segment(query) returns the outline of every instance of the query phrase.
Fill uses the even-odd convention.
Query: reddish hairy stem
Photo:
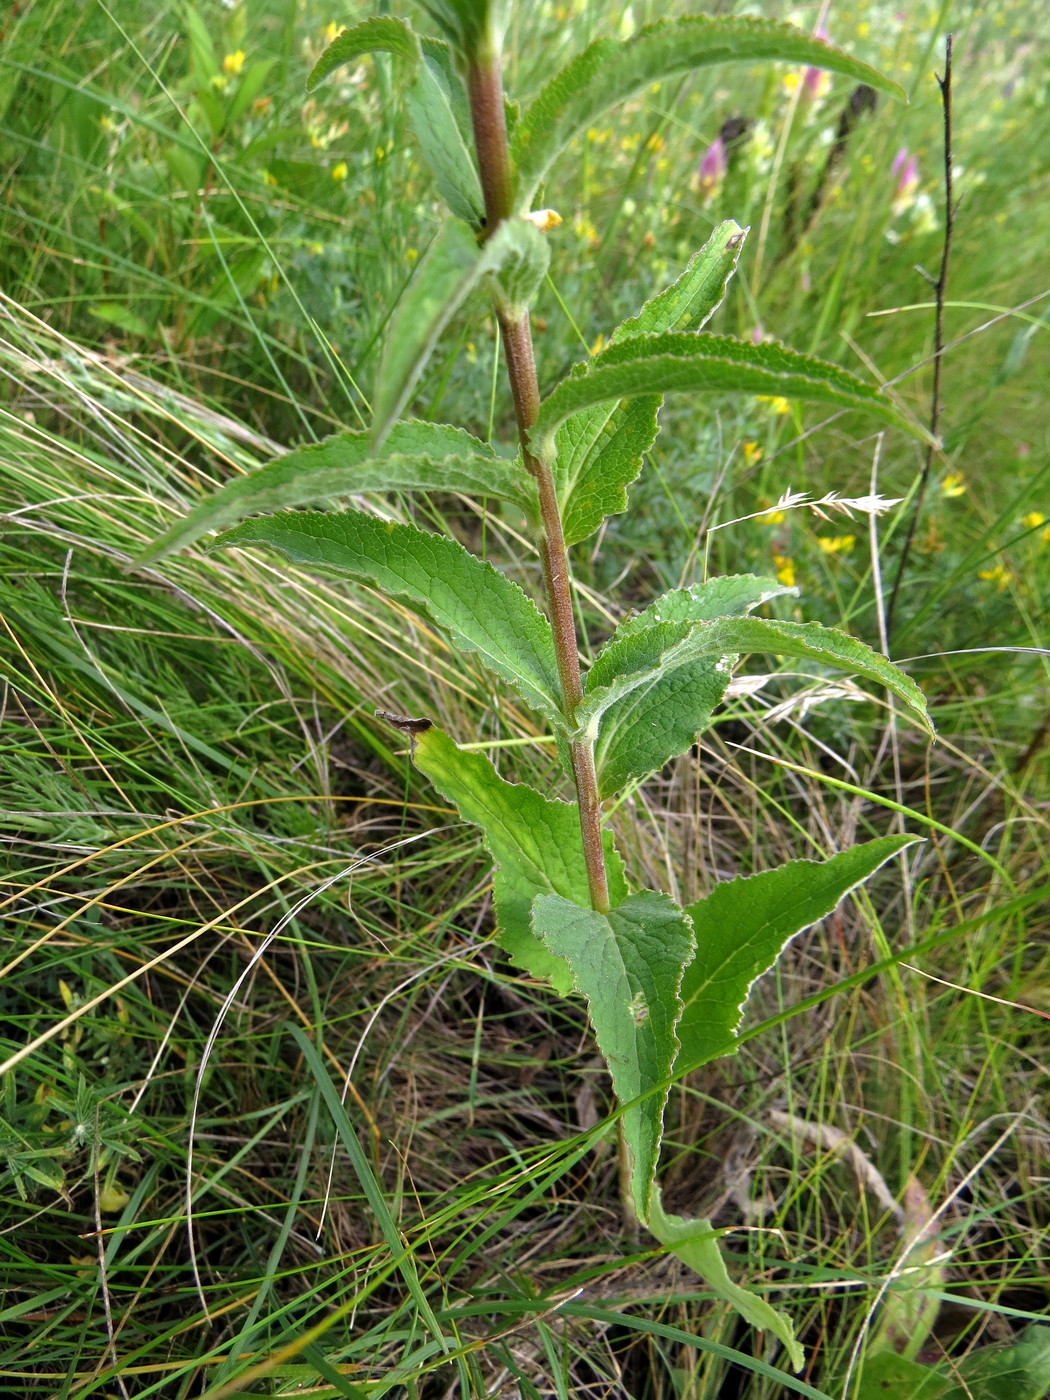
[[[569,563],[551,465],[530,452],[528,435],[537,418],[540,401],[528,312],[515,320],[498,313],[524,463],[537,482],[542,524],[539,547],[566,718],[571,725],[583,693],[571,590]],[[502,86],[498,61],[484,67],[472,66],[468,76],[468,90],[486,214],[486,236],[490,236],[501,220],[513,211],[513,187],[506,132]],[[600,821],[601,811],[592,744],[572,743],[570,753],[578,800],[582,839],[592,906],[605,913],[610,907]]]

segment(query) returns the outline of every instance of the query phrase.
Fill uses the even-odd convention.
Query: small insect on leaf
[[[427,732],[432,726],[432,721],[426,718],[417,718],[395,714],[378,708],[374,713],[376,717],[405,733],[416,735]]]

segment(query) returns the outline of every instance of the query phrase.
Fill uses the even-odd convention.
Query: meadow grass
[[[0,1379],[16,1395],[591,1395],[767,1400],[785,1393],[776,1352],[708,1298],[696,1279],[632,1237],[620,1213],[609,1089],[582,1012],[512,972],[491,941],[489,874],[477,840],[418,778],[373,708],[434,716],[461,742],[482,742],[505,774],[543,783],[552,770],[544,733],[402,604],[287,568],[263,553],[187,551],[153,573],[128,571],[136,552],[219,480],[366,414],[383,328],[438,218],[403,125],[396,68],[366,62],[306,99],[302,82],[335,15],[312,0],[159,7],[36,0],[8,16],[0,56],[0,269],[4,849],[3,1054],[3,1213],[0,1229]],[[889,382],[918,418],[929,414],[932,272],[942,245],[937,69],[947,29],[955,30],[959,216],[948,293],[942,452],[908,563],[890,645],[928,694],[940,738],[932,749],[876,696],[783,666],[738,687],[698,749],[631,793],[612,819],[635,880],[690,899],[723,876],[903,827],[929,839],[793,948],[751,997],[743,1052],[674,1086],[664,1163],[671,1206],[714,1216],[739,1274],[791,1309],[810,1358],[804,1382],[825,1395],[856,1395],[866,1354],[920,1335],[923,1358],[956,1365],[1045,1312],[1047,828],[1045,636],[1050,538],[1047,374],[1045,17],[1034,3],[850,7],[826,20],[833,38],[903,81],[912,104],[861,114],[829,167],[848,84],[811,96],[788,70],[718,70],[646,93],[579,142],[544,195],[564,218],[538,314],[541,380],[578,358],[686,260],[721,217],[753,228],[719,328],[774,336]],[[892,579],[922,461],[904,442],[778,404],[674,400],[663,411],[669,430],[634,491],[642,506],[577,548],[579,613],[592,646],[610,629],[613,581],[638,604],[704,570],[778,572],[803,588],[807,612],[878,644],[881,583]],[[491,319],[479,305],[456,321],[420,390],[417,412],[511,441]],[[507,87],[525,94],[586,39],[687,6],[519,5]],[[399,508],[481,547],[535,593],[538,560],[509,517],[450,496]],[[786,488],[904,498],[879,522],[776,506]],[[714,187],[698,179],[701,155],[732,117],[750,123]],[[918,159],[918,184],[901,190],[891,165],[902,147]]]

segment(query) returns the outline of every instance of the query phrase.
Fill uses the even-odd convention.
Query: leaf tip
[[[434,727],[430,719],[423,717],[414,717],[402,715],[382,709],[375,709],[374,716],[409,737],[411,754],[414,758],[418,738]]]

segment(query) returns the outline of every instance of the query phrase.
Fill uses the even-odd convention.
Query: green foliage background
[[[402,605],[246,553],[180,556],[152,575],[126,573],[127,560],[212,488],[294,444],[366,424],[384,328],[438,224],[433,190],[415,162],[396,65],[367,61],[304,93],[326,29],[368,13],[293,0],[181,5],[30,0],[0,17],[0,408],[4,965],[0,991],[5,1056],[41,1042],[3,1076],[0,1376],[13,1393],[39,1396],[253,1394],[345,1394],[380,1377],[413,1393],[470,1393],[776,1396],[782,1382],[734,1360],[754,1339],[691,1279],[624,1235],[606,1120],[612,1094],[592,1061],[583,1012],[514,974],[488,942],[490,877],[477,842],[412,770],[372,708],[429,715],[497,760],[504,776],[545,784],[551,757],[532,721]],[[947,29],[956,34],[957,233],[949,282],[944,439],[901,597],[891,648],[928,695],[941,738],[936,748],[861,694],[804,665],[753,662],[703,746],[628,797],[614,823],[635,877],[688,903],[709,895],[713,875],[751,871],[895,830],[894,802],[931,841],[806,937],[752,997],[742,1055],[673,1087],[666,1204],[729,1229],[735,1269],[790,1309],[814,1358],[803,1382],[836,1396],[909,1330],[953,1374],[981,1376],[1047,1302],[1040,1257],[1047,1130],[1038,1084],[1048,1001],[1045,657],[1011,649],[1045,646],[1050,515],[1047,379],[1046,18],[1036,3],[832,8],[830,36],[908,87],[911,105],[861,113],[834,154],[852,88],[841,78],[815,94],[787,68],[716,69],[651,90],[586,134],[548,180],[542,200],[563,216],[537,315],[541,383],[548,384],[674,274],[725,217],[753,229],[716,331],[774,337],[896,387],[914,415],[928,414],[932,273],[942,246],[938,70]],[[786,488],[858,497],[911,493],[920,449],[848,418],[820,430],[815,409],[715,398],[671,401],[629,514],[576,547],[581,612],[595,641],[610,631],[612,584],[638,608],[700,570],[773,573],[803,589],[805,613],[878,645],[877,586],[895,574],[904,514],[882,517],[873,553],[866,518],[775,507]],[[472,303],[452,324],[413,404],[417,416],[465,425],[505,456],[513,437],[489,315]],[[587,40],[687,7],[533,3],[511,20],[508,90],[528,94]],[[489,555],[535,596],[538,566],[497,502],[480,512],[452,493],[398,508]],[[344,1080],[363,1149],[348,1158],[318,1065]],[[187,1159],[195,1066],[231,992],[199,1107],[192,1163]],[[705,185],[699,161],[736,118],[724,178]],[[842,1132],[904,1210],[896,1215],[826,1130]],[[900,149],[916,156],[918,183],[903,190],[892,167]],[[184,1224],[187,1171],[195,1203],[192,1242]],[[433,1327],[459,1340],[450,1358],[435,1347]]]

